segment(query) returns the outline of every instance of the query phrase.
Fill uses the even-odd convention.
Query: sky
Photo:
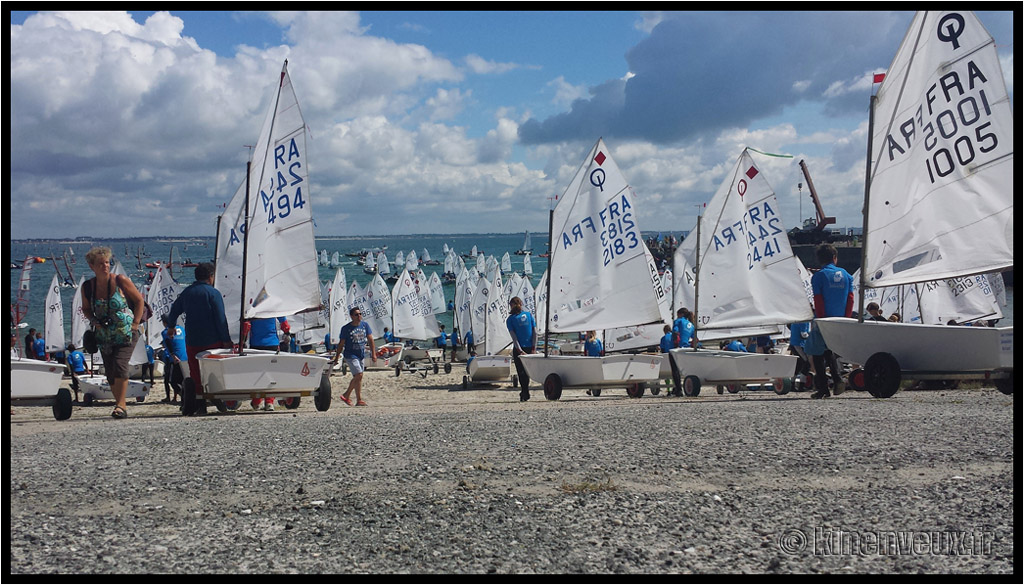
[[[788,227],[815,213],[798,161],[805,160],[825,212],[840,227],[860,227],[871,75],[887,69],[913,17],[912,12],[630,12],[371,11],[367,12],[11,12],[8,129],[10,238],[214,236],[217,214],[245,177],[246,145],[255,143],[284,59],[309,131],[310,196],[317,236],[546,232],[552,199],[562,193],[593,144],[602,137],[637,196],[638,225],[646,232],[687,232],[745,146],[794,158],[754,156],[776,193]],[[1014,11],[977,13],[995,40],[1009,93],[1013,101]]]

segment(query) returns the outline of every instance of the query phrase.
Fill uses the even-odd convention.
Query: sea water
[[[155,238],[72,240],[16,240],[11,242],[11,261],[21,264],[28,255],[46,258],[46,262],[34,264],[32,268],[28,312],[20,321],[26,325],[15,333],[20,343],[29,327],[44,331],[43,313],[47,290],[56,270],[62,277],[76,284],[81,276],[94,277],[84,257],[91,247],[102,245],[112,248],[113,260],[120,261],[130,277],[140,288],[157,269],[145,267],[149,263],[174,261],[195,263],[213,260],[215,243],[214,238],[165,237]],[[373,276],[364,272],[356,257],[346,256],[366,250],[383,249],[392,264],[398,251],[406,255],[413,251],[420,256],[425,248],[432,258],[443,265],[421,266],[428,278],[432,272],[443,273],[444,244],[459,254],[469,254],[475,244],[479,253],[500,259],[505,252],[509,252],[513,271],[522,272],[524,256],[513,254],[524,245],[524,233],[510,234],[452,234],[377,236],[349,236],[319,237],[315,239],[317,254],[326,249],[328,257],[338,251],[348,286],[355,281],[365,288]],[[531,233],[532,248],[531,263],[534,274],[532,282],[536,285],[547,266],[547,259],[538,256],[547,250],[547,233]],[[70,339],[71,307],[76,289],[64,286],[61,290],[65,324],[65,338]],[[998,326],[1013,326],[1013,288],[1007,288],[1007,306],[1003,307],[1004,318],[998,322]],[[17,298],[21,269],[10,269],[10,284],[12,311]],[[337,268],[319,265],[319,279],[323,282],[332,282]],[[187,285],[194,281],[193,268],[183,268],[181,276],[175,275],[179,282]],[[437,319],[451,332],[453,325],[452,312],[437,314]],[[444,285],[445,301],[454,300],[454,284]],[[75,262],[65,266],[64,257],[71,258],[69,250],[74,252]],[[462,258],[468,266],[475,266],[476,258]],[[645,233],[644,238],[655,237],[658,233]]]

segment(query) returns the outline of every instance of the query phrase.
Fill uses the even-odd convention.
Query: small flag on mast
[[[885,76],[885,73],[877,73],[873,75],[873,83],[876,84],[880,83],[884,80]]]

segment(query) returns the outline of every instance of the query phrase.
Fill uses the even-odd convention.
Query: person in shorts
[[[349,310],[351,321],[342,327],[339,337],[339,344],[331,364],[338,363],[339,357],[344,356],[345,363],[354,376],[341,398],[347,405],[352,406],[350,396],[354,389],[356,396],[356,406],[367,406],[361,397],[361,389],[363,373],[365,369],[364,363],[367,345],[373,362],[376,363],[376,351],[371,329],[368,323],[363,321],[361,311],[358,307],[354,307]]]

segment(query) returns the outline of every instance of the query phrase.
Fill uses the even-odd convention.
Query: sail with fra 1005
[[[865,195],[865,218],[860,290],[956,278],[1004,270],[1013,267],[1014,131],[1012,111],[994,41],[974,14],[968,11],[918,12],[871,104]],[[955,377],[966,380],[971,376],[993,381],[999,390],[1010,395],[1013,389],[1013,328],[918,325],[827,318],[815,320],[829,348],[849,362],[863,364],[867,390],[876,397],[892,397],[903,378]],[[859,311],[863,319],[863,291]]]

